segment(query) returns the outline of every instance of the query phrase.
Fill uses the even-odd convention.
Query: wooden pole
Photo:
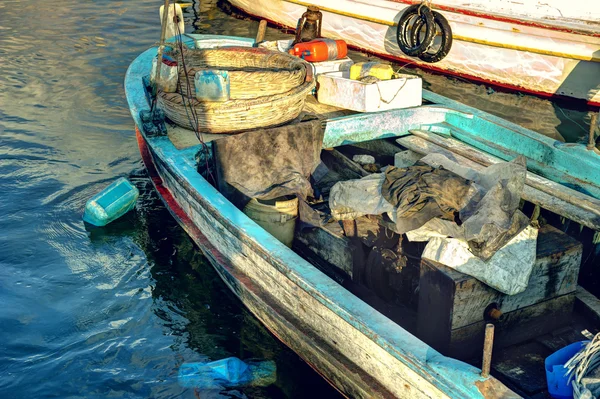
[[[490,323],[486,324],[484,343],[482,367],[481,376],[485,378],[489,377],[491,365],[492,352],[493,348],[494,330],[494,325]]]
[[[160,44],[158,49],[158,53],[157,66],[155,74],[155,88],[158,83],[160,79],[160,76],[162,67],[162,63],[164,47],[166,32],[168,17],[169,12],[170,0],[165,0],[164,4],[162,21],[161,30]]]
[[[258,30],[255,42],[256,46],[257,45],[264,40],[266,32],[267,25],[267,21],[265,20],[260,20]]]

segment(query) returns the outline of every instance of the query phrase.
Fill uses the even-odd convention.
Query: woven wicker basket
[[[305,61],[288,54],[261,48],[235,47],[214,49],[185,49],[183,54],[186,70],[184,70],[180,52],[176,49],[168,54],[178,61],[179,69],[179,91],[184,94],[188,93],[188,85],[194,93],[194,78],[197,71],[215,69],[228,71],[230,86],[230,99],[244,99],[283,93],[299,86],[304,82],[308,65]]]
[[[211,133],[232,133],[256,128],[271,127],[283,124],[290,121],[298,116],[302,110],[306,98],[314,87],[314,81],[307,82],[284,93],[247,99],[232,100],[221,102],[200,101],[186,97],[184,107],[184,97],[178,93],[166,93],[159,91],[157,101],[167,117],[180,126],[193,130],[195,129],[193,119],[189,107],[190,103],[194,107],[197,118],[197,127],[200,132]]]

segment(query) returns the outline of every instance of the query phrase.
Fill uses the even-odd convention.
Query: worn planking
[[[353,276],[354,260],[354,251],[352,243],[348,238],[344,237],[342,229],[339,222],[334,222],[322,227],[318,227],[311,229],[304,229],[296,234],[295,238],[306,246],[314,253],[325,261],[343,271],[351,277]]]
[[[576,295],[576,309],[581,313],[586,316],[587,319],[591,320],[596,327],[600,327],[600,300],[581,286],[577,286]]]
[[[576,294],[571,293],[554,298],[504,314],[496,326],[494,341],[495,347],[501,348],[526,341],[549,332],[555,329],[570,323]],[[485,326],[488,321],[481,321],[451,331],[449,347],[443,352],[447,355],[463,359],[482,354]]]

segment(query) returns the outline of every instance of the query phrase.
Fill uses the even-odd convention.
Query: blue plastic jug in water
[[[276,366],[274,361],[245,362],[235,357],[231,357],[216,361],[204,363],[185,363],[180,366],[178,378],[179,383],[182,387],[205,389],[220,389],[229,387],[246,386],[266,386],[275,382],[276,378]]]
[[[108,186],[103,190],[91,198],[86,204],[83,219],[86,222],[96,226],[104,226],[109,223],[122,216],[134,207],[139,195],[139,190],[125,178],[121,178]]]

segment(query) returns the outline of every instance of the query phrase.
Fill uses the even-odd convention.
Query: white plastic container
[[[185,32],[185,26],[182,9],[179,4],[174,3],[168,8],[167,25],[165,35],[166,39],[170,38],[179,34],[183,35]],[[162,25],[164,9],[164,5],[161,6],[159,11],[161,23]],[[177,16],[177,24],[175,21],[175,16]]]
[[[243,212],[272,235],[288,247],[292,246],[298,211],[298,198],[295,197],[291,199],[280,199],[260,202],[252,198],[244,208]]]
[[[349,79],[349,71],[320,74],[317,78],[318,85],[317,98],[320,103],[361,112],[372,112],[392,109],[413,107],[422,105],[422,80],[418,76],[406,74],[398,74],[396,79],[367,83]]]
[[[330,72],[345,71],[349,71],[354,62],[348,57],[346,57],[341,59],[328,61],[310,63],[313,67],[313,75],[317,75]],[[268,49],[287,53],[290,48],[293,41],[292,39],[288,40],[268,41],[259,44],[259,47],[263,47]]]
[[[196,98],[200,101],[218,101],[220,102],[230,100],[230,82],[228,72],[224,70],[202,70],[197,72],[196,72],[194,81],[195,83],[195,88]]]

